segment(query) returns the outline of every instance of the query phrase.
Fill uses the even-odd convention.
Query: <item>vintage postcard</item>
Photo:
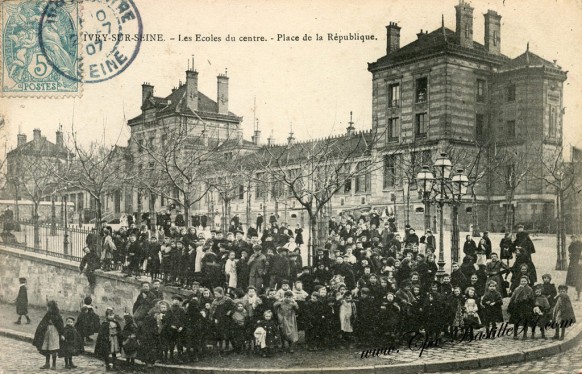
[[[582,93],[582,2],[578,0],[366,0],[311,1],[223,0],[0,0],[0,346],[0,372],[30,373],[62,368],[93,372],[116,370],[139,372],[297,372],[579,373],[582,369],[582,239]]]

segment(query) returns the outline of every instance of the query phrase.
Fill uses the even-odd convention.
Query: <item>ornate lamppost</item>
[[[439,209],[439,249],[437,278],[440,280],[445,272],[444,268],[445,264],[444,255],[444,237],[443,229],[444,221],[443,217],[444,213],[444,205],[451,204],[455,212],[462,196],[466,193],[466,188],[469,181],[460,168],[451,180],[452,164],[446,153],[441,153],[435,162],[433,166],[436,176],[433,175],[428,166],[424,166],[420,173],[417,176],[417,180],[422,191],[422,199],[425,206],[425,227],[430,227],[430,215],[427,208],[432,204],[438,205]],[[457,230],[456,234],[458,239],[458,227],[453,229],[453,231]],[[453,222],[458,218],[454,217]],[[452,257],[454,255],[452,250]]]

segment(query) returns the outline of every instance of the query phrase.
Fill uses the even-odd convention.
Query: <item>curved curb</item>
[[[231,368],[196,367],[181,365],[168,365],[156,364],[157,367],[164,368],[167,372],[178,373],[232,374],[237,373],[249,373],[258,374],[267,373],[271,374],[280,373],[332,374],[336,373],[359,372],[372,374],[393,373],[403,374],[424,373],[432,373],[436,372],[486,368],[520,362],[529,361],[565,352],[579,344],[582,339],[582,328],[577,334],[566,340],[552,343],[543,347],[527,349],[521,352],[510,352],[503,354],[478,358],[472,358],[450,361],[423,363],[409,363],[386,365],[334,368],[305,368],[277,369]],[[0,328],[0,336],[31,343],[34,337],[30,334],[8,329]],[[84,355],[94,357],[94,353],[85,351]]]

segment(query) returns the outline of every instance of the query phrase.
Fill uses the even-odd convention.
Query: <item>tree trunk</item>
[[[143,211],[142,200],[142,194],[141,190],[138,190],[137,197],[137,213],[135,219],[136,225],[139,229],[141,224],[142,209]]]
[[[477,199],[476,195],[473,190],[472,197],[472,208],[471,206],[472,212],[471,210],[472,216],[472,236],[474,237],[478,237],[480,236],[480,232],[478,224],[477,205]]]
[[[568,261],[566,241],[565,213],[564,204],[564,190],[560,190],[560,213],[562,217],[561,222],[562,222],[561,229],[562,227],[561,234],[561,250],[562,266],[562,270],[568,270]]]
[[[315,240],[317,229],[317,217],[310,211],[308,211],[310,225],[309,227],[308,256],[308,260],[309,266],[313,266],[313,259],[315,255],[316,248],[318,244],[316,238]]]
[[[190,219],[191,221],[190,214],[190,202],[189,198],[184,197],[184,218],[185,226],[187,229],[190,225]]]
[[[405,225],[409,225],[410,223],[409,217],[410,213],[410,185],[408,182],[407,187],[406,205],[405,210]]]
[[[33,224],[34,248],[36,249],[40,249],[41,245],[40,232],[39,224],[38,207],[40,202],[36,201],[34,201],[33,206],[33,218],[32,216]],[[48,248],[45,249],[48,250]]]
[[[251,215],[251,187],[249,182],[247,189],[247,193],[246,212],[246,218],[247,230],[253,222]]]
[[[99,194],[99,196],[96,200],[97,211],[96,224],[95,222],[96,232],[98,237],[97,246],[98,250],[97,253],[101,254],[102,252],[102,223],[101,225],[102,217],[102,206],[101,197]]]

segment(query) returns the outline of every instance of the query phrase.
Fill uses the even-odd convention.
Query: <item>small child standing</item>
[[[289,290],[285,291],[283,300],[275,302],[274,305],[277,314],[282,335],[283,343],[287,340],[289,347],[289,353],[294,353],[293,344],[298,341],[298,335],[297,320],[296,316],[299,308],[293,297],[293,292]]]
[[[558,294],[556,297],[556,302],[552,314],[553,318],[553,322],[555,325],[556,331],[554,339],[564,340],[565,328],[576,322],[575,316],[571,301],[567,293],[568,289],[567,285],[560,285],[558,288]],[[561,329],[561,333],[559,334],[560,329]]]
[[[491,337],[494,338],[494,334],[497,326],[496,325],[497,322],[503,322],[502,306],[503,302],[501,294],[497,289],[497,282],[493,280],[490,280],[487,285],[487,290],[481,299],[483,322],[486,328],[486,333],[488,337],[491,331],[493,331]]]
[[[356,317],[356,305],[352,298],[351,292],[346,291],[343,296],[339,301],[339,313],[341,336],[342,340],[348,344],[350,348],[353,348],[353,341],[354,329]]]
[[[84,351],[84,343],[83,339],[77,331],[74,326],[75,320],[73,317],[67,317],[64,329],[64,339],[62,342],[60,349],[59,356],[63,357],[65,362],[65,369],[74,369],[78,367],[73,364],[72,357],[78,355]]]
[[[110,371],[115,369],[116,365],[117,354],[121,352],[120,342],[121,328],[119,323],[115,319],[113,309],[109,308],[106,311],[106,320],[101,324],[95,347],[95,354],[104,359],[106,366],[106,371]]]
[[[531,327],[532,331],[531,335],[532,339],[535,337],[535,333],[536,327],[540,327],[542,339],[546,339],[545,333],[545,329],[546,325],[549,321],[549,317],[548,314],[550,310],[550,305],[548,299],[542,294],[543,290],[543,286],[540,284],[536,286],[534,291],[535,295],[533,313],[533,319]]]
[[[40,369],[51,369],[56,370],[56,358],[57,354],[60,349],[60,337],[63,336],[64,330],[64,325],[57,303],[53,300],[47,302],[47,312],[39,324],[36,330],[33,342],[33,344],[41,354],[45,356],[46,362]],[[50,360],[52,356],[52,368],[50,365]]]
[[[16,299],[16,311],[18,315],[18,320],[13,323],[17,324],[21,324],[21,319],[24,315],[27,321],[26,323],[29,324],[32,322],[28,316],[28,308],[27,283],[26,278],[22,277],[18,279],[20,284],[18,295]]]
[[[135,359],[137,356],[138,349],[139,347],[137,337],[137,326],[132,315],[126,314],[124,316],[125,324],[122,331],[121,335],[122,339],[122,351],[123,357],[125,357],[128,364],[132,366],[135,365]]]
[[[247,326],[249,318],[248,313],[244,306],[243,302],[236,302],[234,311],[231,316],[233,322],[231,326],[230,337],[233,347],[235,353],[243,353],[245,346],[245,339],[247,335]]]
[[[226,279],[226,284],[229,290],[233,290],[237,288],[237,264],[236,255],[235,251],[230,250],[228,254],[228,258],[225,263],[224,271]]]
[[[260,347],[261,351],[262,357],[272,357],[272,349],[276,347],[279,341],[278,327],[276,322],[272,319],[273,315],[272,310],[266,310],[263,315],[263,320],[259,321],[255,330],[254,335],[256,339],[256,345]]]

